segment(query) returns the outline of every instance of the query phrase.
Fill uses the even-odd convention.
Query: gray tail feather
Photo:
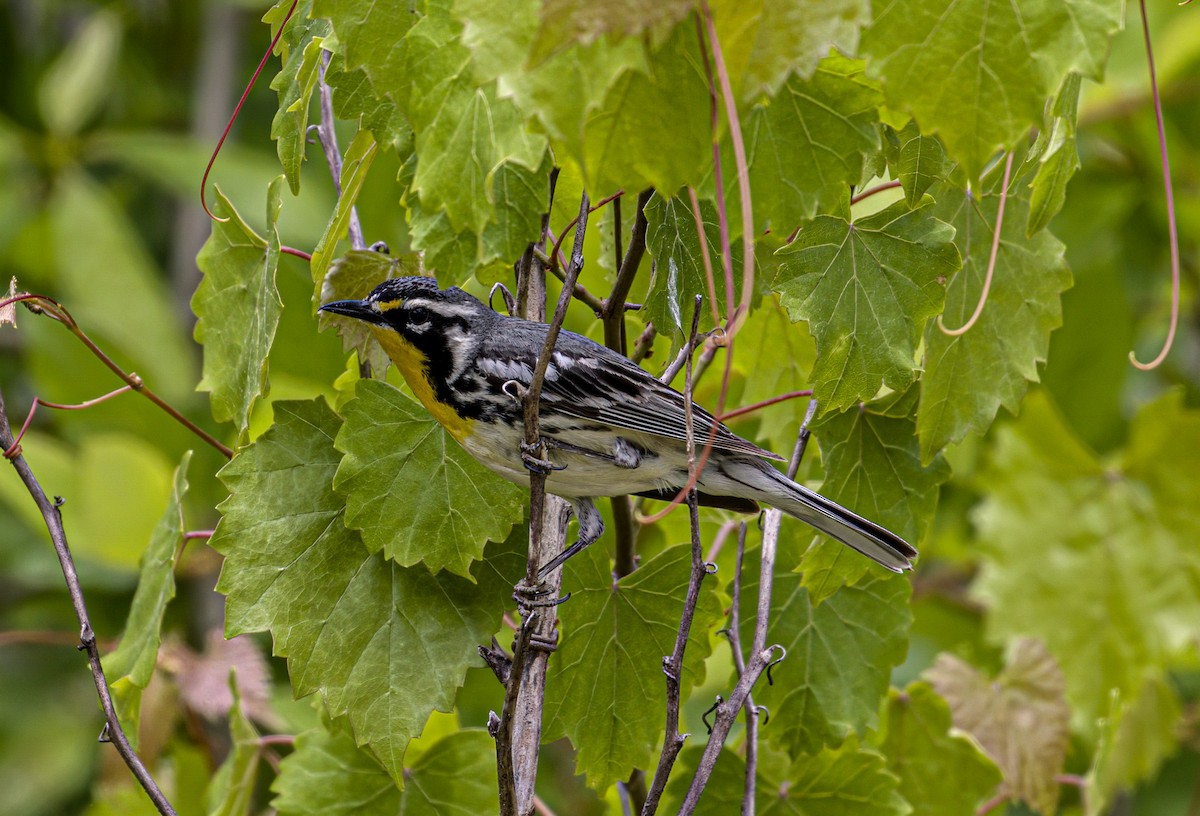
[[[912,568],[912,561],[918,554],[914,548],[896,534],[877,524],[861,517],[838,504],[790,480],[768,465],[762,463],[775,489],[757,498],[801,520],[895,572],[902,572]]]

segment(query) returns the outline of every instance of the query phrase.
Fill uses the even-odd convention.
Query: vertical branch
[[[332,103],[331,89],[325,80],[325,76],[332,54],[326,50],[321,56],[318,81],[321,117],[320,123],[317,127],[317,135],[333,180],[335,191],[339,200],[342,194],[341,185],[341,177],[343,161],[337,139]],[[356,209],[352,207],[349,218],[348,235],[352,247],[357,250],[366,249],[366,243]]]
[[[59,508],[63,500],[50,501],[18,449],[12,449],[8,456],[23,483],[41,512],[56,552],[80,627],[79,650],[86,651],[93,679],[105,718],[105,725],[100,737],[101,741],[113,743],[122,759],[142,786],[158,811],[165,816],[174,816],[175,811],[131,746],[120,724],[101,663],[96,637],[91,625],[80,583],[66,537]],[[0,449],[8,451],[15,447],[2,393],[0,393]]]
[[[618,270],[612,291],[602,303],[599,315],[604,329],[605,346],[624,355],[628,353],[625,322],[625,303],[645,252],[648,223],[643,210],[654,191],[646,190],[639,194],[628,250],[622,256],[620,226],[620,198],[614,201],[614,209]],[[625,495],[611,498],[616,542],[615,570],[618,577],[630,574],[634,568],[638,527],[633,516],[630,499]]]
[[[700,797],[715,767],[719,754],[740,709],[749,702],[751,690],[764,671],[787,654],[780,645],[765,646],[770,607],[771,589],[781,516],[781,511],[770,509],[766,514],[761,552],[760,575],[754,636],[750,658],[733,689],[728,700],[720,702],[715,708],[714,724],[701,759],[679,812],[680,816],[688,816],[694,812]],[[794,478],[808,443],[810,433],[809,424],[816,411],[816,400],[810,402],[787,471],[789,478]]]
[[[532,814],[542,726],[543,696],[549,654],[556,639],[554,607],[538,606],[534,600],[526,605],[526,618],[521,627],[529,635],[518,639],[508,685],[506,704],[501,719],[497,751],[511,751],[512,784],[515,791],[515,809],[503,813]],[[542,384],[583,263],[582,251],[589,211],[589,199],[585,192],[582,196],[574,244],[562,291],[547,333],[530,386],[524,395],[525,450],[538,450],[541,457],[545,455],[541,441],[538,413]],[[538,569],[564,548],[567,517],[567,503],[545,494],[545,473],[530,470],[530,539],[526,579],[516,590],[519,596],[532,590],[537,581]],[[536,308],[529,294],[537,285],[534,274],[527,274],[522,286],[527,313]],[[562,572],[549,576],[550,598],[557,594]],[[508,780],[501,780],[501,792],[505,790]],[[540,282],[544,293],[544,270],[538,269],[543,276]]]
[[[666,723],[662,753],[642,810],[642,816],[649,816],[656,812],[672,768],[685,740],[679,730],[681,683],[684,656],[698,601],[702,580],[709,571],[702,555],[699,524],[697,491],[693,488],[688,491],[688,501],[691,536],[691,568],[688,587],[681,619],[672,654],[663,659],[663,669],[666,680]],[[684,393],[685,401],[685,415],[689,469],[694,472],[697,466],[693,419],[693,368],[690,352],[687,358]],[[694,313],[687,348],[694,349],[698,329],[702,298],[698,295],[695,300]]]

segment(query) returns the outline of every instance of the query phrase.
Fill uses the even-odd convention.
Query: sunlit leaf
[[[432,710],[449,710],[467,668],[478,663],[475,647],[495,632],[517,576],[524,572],[524,538],[493,546],[472,572],[473,581],[443,572],[434,576],[422,564],[408,569],[366,550],[357,533],[342,525],[343,501],[332,490],[333,477],[342,455],[332,445],[341,422],[322,402],[276,402],[276,424],[224,468],[220,476],[232,494],[221,506],[223,516],[211,544],[226,556],[218,589],[227,595],[226,634],[270,630],[276,654],[287,657],[293,689],[298,697],[319,691],[330,714],[348,717],[357,742],[366,746],[395,780],[402,777],[404,747],[421,729]]]
[[[899,202],[874,215],[852,223],[835,216],[820,216],[802,229],[794,242],[780,250],[780,272],[773,285],[793,317],[806,320],[817,343],[818,357],[813,372],[813,389],[823,411],[842,409],[871,398],[884,386],[903,392],[916,378],[915,352],[922,326],[941,310],[946,291],[944,282],[960,268],[959,255],[953,244],[954,230],[936,216],[931,202],[913,210]]]
[[[355,398],[344,406],[346,421],[337,438],[337,447],[346,454],[334,479],[334,487],[346,500],[346,526],[362,531],[363,541],[372,552],[382,550],[385,556],[403,566],[423,564],[435,573],[443,569],[468,578],[487,541],[503,541],[523,516],[527,492],[485,469],[450,436],[420,405],[389,384],[374,380],[359,380]]]
[[[253,404],[270,391],[267,377],[268,357],[283,307],[275,281],[281,247],[275,225],[280,211],[283,177],[279,177],[268,190],[267,215],[271,229],[268,238],[262,239],[243,221],[230,202],[218,192],[213,211],[226,222],[214,222],[212,234],[196,258],[204,277],[191,303],[198,318],[194,337],[205,347],[204,374],[198,389],[210,391],[213,416],[220,422],[233,422],[241,438],[246,433]]]

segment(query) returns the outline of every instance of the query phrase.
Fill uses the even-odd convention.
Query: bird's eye
[[[409,310],[409,324],[421,324],[429,322],[429,312],[427,308],[419,306]]]

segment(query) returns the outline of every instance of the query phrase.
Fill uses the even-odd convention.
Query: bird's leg
[[[595,541],[602,535],[604,528],[602,516],[591,499],[587,498],[577,498],[570,501],[579,526],[579,536],[576,542],[541,567],[538,573],[539,580],[544,578],[555,569],[559,568],[571,557]]]
[[[527,443],[523,439],[520,444],[520,453],[522,462],[526,468],[532,472],[547,476],[551,472],[564,470],[566,465],[556,465],[544,456],[546,445],[544,439],[534,444]]]

